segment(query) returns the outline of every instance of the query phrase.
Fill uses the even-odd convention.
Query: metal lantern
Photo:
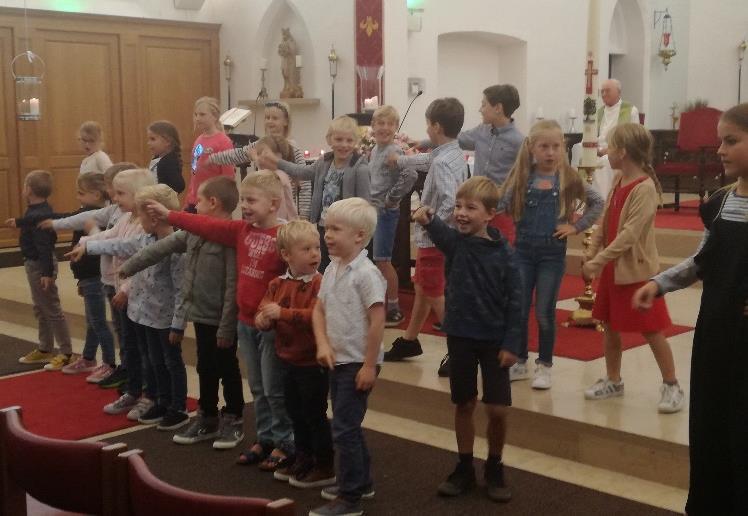
[[[673,37],[673,29],[672,18],[667,9],[666,9],[662,17],[662,32],[659,44],[658,55],[661,59],[666,71],[672,59],[677,53],[675,46],[675,41]]]
[[[19,120],[40,120],[42,109],[41,103],[42,99],[42,82],[45,71],[45,63],[40,57],[31,51],[29,50],[15,56],[11,63],[11,69],[15,82],[17,116]],[[23,73],[16,70],[23,70]]]

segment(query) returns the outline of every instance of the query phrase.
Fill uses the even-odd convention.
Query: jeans
[[[257,442],[287,449],[293,446],[292,424],[286,410],[284,398],[284,368],[276,353],[274,344],[275,332],[271,331],[267,332],[261,331],[242,322],[238,322],[239,349],[244,354],[247,366],[249,387],[254,400]]]
[[[127,367],[128,386],[126,391],[136,398],[140,397],[144,389],[147,398],[155,401],[157,399],[156,382],[148,358],[146,334],[141,331],[142,326],[132,321],[128,316],[126,308],[117,312],[121,313],[122,329]]]
[[[119,310],[112,305],[112,300],[116,292],[114,285],[102,284],[102,290],[109,304],[111,312],[111,317],[117,339],[119,350],[120,365],[122,369],[126,369],[125,350],[123,332],[122,311]]]
[[[556,326],[555,314],[558,294],[565,269],[566,242],[553,237],[531,238],[524,238],[520,235],[516,242],[524,293],[523,300],[519,359],[522,363],[528,359],[528,328],[529,314],[535,290],[535,312],[539,333],[539,355],[538,362],[548,366],[552,365]]]
[[[392,257],[394,244],[396,237],[398,224],[400,213],[400,207],[394,208],[378,208],[377,211],[378,216],[377,223],[373,238],[373,259],[376,261],[389,261]]]
[[[225,404],[225,412],[241,418],[243,413],[244,403],[242,388],[242,379],[236,354],[237,350],[236,341],[231,348],[218,348],[216,335],[219,327],[195,322],[194,324],[197,347],[197,370],[199,377],[199,388],[200,392],[199,407],[206,416],[213,417],[218,416],[218,397],[219,383],[223,381],[223,393]]]
[[[99,277],[81,279],[78,283],[79,290],[84,300],[87,327],[84,347],[82,355],[84,359],[89,360],[95,359],[97,348],[101,344],[103,362],[111,365],[115,364],[114,339],[106,320],[106,309],[103,288]]]
[[[146,383],[151,375],[155,381],[156,398],[152,398],[159,405],[172,411],[182,412],[186,410],[187,381],[185,367],[182,357],[180,344],[173,345],[169,341],[170,328],[158,329],[138,324],[136,325],[139,339],[144,338],[147,344],[147,350],[150,371],[146,373]]]
[[[329,375],[328,370],[319,366],[297,366],[286,363],[285,388],[285,398],[287,410],[293,423],[296,452],[314,457],[316,464],[321,467],[333,467],[334,456],[330,424],[327,417],[327,402],[329,387]]]
[[[333,411],[332,432],[336,450],[338,454],[338,464],[337,479],[341,497],[349,501],[357,501],[373,485],[370,470],[370,457],[361,426],[366,413],[369,391],[359,391],[356,387],[356,376],[362,365],[361,363],[350,363],[336,366],[330,375],[330,389]]]

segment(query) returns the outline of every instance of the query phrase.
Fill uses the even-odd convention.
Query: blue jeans
[[[284,396],[284,378],[285,370],[275,351],[275,331],[266,332],[261,331],[242,322],[238,322],[238,345],[245,358],[247,366],[249,387],[253,397],[256,423],[257,442],[262,444],[280,447],[290,452],[293,445],[292,424],[286,410]]]
[[[330,391],[333,410],[332,433],[338,460],[337,480],[341,497],[349,501],[357,501],[372,485],[370,466],[370,457],[361,426],[366,413],[368,398],[371,391],[359,391],[356,387],[356,376],[362,365],[361,363],[350,363],[336,366],[330,375]]]
[[[518,356],[521,363],[528,359],[528,325],[530,308],[535,290],[535,312],[539,333],[539,355],[538,362],[550,366],[552,365],[556,326],[555,312],[558,294],[565,269],[566,242],[552,237],[523,238],[518,236],[516,245],[523,285],[523,300],[520,351]]]
[[[153,377],[156,395],[153,399],[159,405],[171,411],[185,412],[186,408],[187,380],[185,367],[181,352],[181,344],[173,345],[169,343],[169,338],[170,329],[158,329],[138,324],[137,329],[139,337],[143,336],[146,342],[149,366],[145,376],[147,385]]]
[[[114,285],[102,284],[102,290],[107,299],[108,300],[111,312],[111,317],[119,347],[120,367],[126,370],[125,349],[123,332],[122,311],[119,310],[112,305],[112,300],[116,292]]]
[[[400,207],[394,208],[377,208],[377,215],[378,213],[377,223],[373,238],[373,259],[376,261],[389,261],[392,257],[400,213]]]
[[[114,342],[113,336],[107,324],[105,299],[100,278],[96,277],[80,280],[77,285],[84,300],[87,327],[85,341],[82,356],[89,361],[95,359],[97,348],[100,343],[102,350],[102,362],[112,365],[115,363]]]

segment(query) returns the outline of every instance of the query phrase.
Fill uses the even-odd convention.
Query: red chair
[[[0,409],[0,516],[18,516],[27,514],[26,494],[44,504],[65,511],[108,516],[115,514],[115,472],[117,455],[127,449],[125,444],[108,445],[101,442],[84,442],[53,439],[36,435],[23,428],[20,406]]]
[[[202,514],[214,516],[293,516],[295,512],[295,504],[290,498],[273,501],[267,499],[212,495],[193,492],[170,485],[156,478],[145,463],[141,450],[132,450],[118,455],[118,485],[123,485],[125,478],[128,486],[127,492],[119,501],[120,514],[133,514],[139,516],[161,516],[169,514]]]
[[[716,109],[707,107],[681,113],[675,156],[665,156],[664,161],[655,167],[656,174],[659,178],[668,180],[672,178],[673,186],[665,191],[673,191],[675,195],[674,203],[670,205],[678,212],[680,205],[680,195],[685,178],[695,180],[695,186],[688,190],[699,194],[699,202],[703,202],[709,185],[713,184],[715,179],[719,179],[720,185],[724,185],[724,171],[716,153],[720,143],[717,133],[717,125],[722,112]],[[670,181],[662,181],[665,187]]]

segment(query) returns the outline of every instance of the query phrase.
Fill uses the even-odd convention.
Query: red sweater
[[[285,263],[279,258],[276,247],[276,237],[278,226],[267,229],[260,229],[240,220],[226,220],[183,212],[171,211],[168,220],[171,224],[213,242],[236,249],[237,281],[236,289],[239,320],[253,327],[255,314],[270,281],[284,272],[286,268]],[[199,278],[203,281],[211,281],[211,278]]]
[[[235,168],[231,165],[217,165],[209,164],[208,160],[211,154],[217,153],[222,151],[233,149],[233,143],[226,134],[220,132],[211,136],[201,135],[196,139],[193,147],[191,161],[191,174],[190,183],[185,196],[185,205],[197,204],[197,192],[200,185],[209,178],[215,177],[223,175],[231,178],[235,178]]]
[[[270,283],[260,306],[269,303],[277,303],[281,308],[280,318],[275,322],[276,334],[275,346],[277,355],[284,361],[296,366],[313,366],[317,364],[316,357],[316,344],[312,327],[312,312],[316,302],[322,278],[321,273],[315,273],[310,281],[306,282],[301,279],[295,279],[287,275],[273,279]]]

